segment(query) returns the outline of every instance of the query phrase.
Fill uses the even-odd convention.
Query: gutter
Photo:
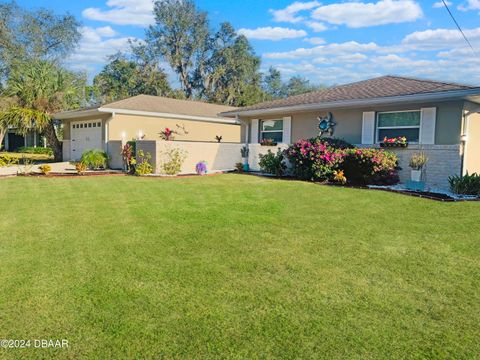
[[[456,90],[443,92],[407,95],[390,97],[386,97],[370,99],[359,99],[339,101],[324,102],[309,104],[303,104],[263,109],[243,110],[219,113],[222,116],[227,116],[231,117],[238,116],[253,116],[283,113],[288,112],[299,112],[313,110],[334,109],[339,108],[362,107],[366,107],[378,105],[406,103],[417,103],[422,102],[454,100],[463,99],[470,96],[480,95],[480,88],[464,90]]]

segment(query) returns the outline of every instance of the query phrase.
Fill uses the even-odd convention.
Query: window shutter
[[[288,144],[290,144],[292,140],[291,137],[291,117],[284,117],[283,120],[283,143]]]
[[[421,118],[420,141],[421,144],[435,144],[435,138],[436,116],[436,108],[421,108]]]
[[[374,144],[375,142],[374,135],[375,137],[375,112],[363,112],[362,134],[362,144]]]
[[[259,141],[258,137],[259,131],[259,120],[257,119],[252,119],[251,122],[251,143],[255,144],[260,142]]]

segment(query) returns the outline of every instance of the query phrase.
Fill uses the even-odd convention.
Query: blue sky
[[[476,50],[477,56],[468,47],[441,3],[437,0],[393,0],[333,1],[245,0],[196,0],[197,5],[208,12],[211,25],[214,29],[223,21],[230,21],[237,30],[249,38],[257,54],[261,56],[263,71],[272,65],[280,69],[285,78],[295,75],[305,76],[315,83],[330,85],[350,82],[386,74],[393,74],[437,79],[475,84],[480,84],[480,0],[448,0],[448,4]],[[19,5],[30,8],[48,7],[59,13],[68,11],[76,16],[82,23],[82,40],[77,52],[66,62],[71,68],[87,72],[90,79],[98,72],[105,63],[106,56],[120,50],[128,49],[127,42],[129,38],[143,39],[145,27],[153,21],[151,0],[84,0],[80,1],[42,0],[18,0]],[[176,77],[170,73],[172,81]]]

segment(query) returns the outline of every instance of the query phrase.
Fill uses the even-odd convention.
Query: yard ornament
[[[318,118],[319,124],[318,126],[319,130],[319,135],[320,137],[326,134],[327,134],[331,137],[334,133],[334,127],[336,126],[336,122],[333,119],[333,115],[330,111],[325,118],[324,116],[323,119],[320,115]]]

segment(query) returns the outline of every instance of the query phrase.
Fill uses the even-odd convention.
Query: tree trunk
[[[58,140],[53,123],[49,121],[49,123],[45,129],[44,132],[46,138],[49,146],[52,148],[54,156],[54,160],[57,161],[63,161],[62,147],[62,143]]]

